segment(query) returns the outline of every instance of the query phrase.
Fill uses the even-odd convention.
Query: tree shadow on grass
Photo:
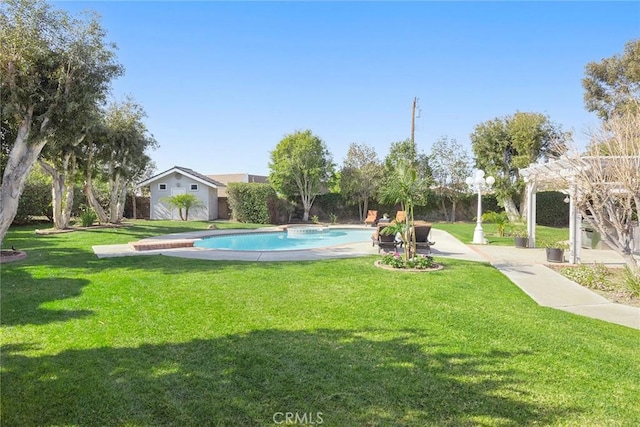
[[[0,323],[4,326],[8,326],[32,324],[37,325],[79,318],[94,314],[89,310],[60,310],[41,308],[42,303],[79,296],[83,287],[87,286],[90,282],[86,279],[62,277],[34,279],[29,273],[21,269],[13,269],[9,272],[3,272],[2,279],[2,286],[0,286]]]
[[[328,426],[389,425],[548,425],[577,411],[566,406],[536,402],[526,389],[524,373],[508,368],[512,357],[528,357],[525,353],[494,352],[482,353],[446,353],[421,331],[349,330],[321,330],[301,331],[264,330],[209,339],[171,344],[145,345],[135,348],[101,348],[85,350],[68,350],[58,354],[35,357],[26,355],[20,345],[3,347],[3,390],[1,401],[3,420],[8,425],[272,425],[286,412],[298,413]]]

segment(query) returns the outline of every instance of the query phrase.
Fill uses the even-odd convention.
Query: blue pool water
[[[209,237],[194,242],[194,246],[203,248],[242,251],[279,251],[309,249],[370,241],[373,230],[369,229],[333,229],[324,231],[288,235],[286,231],[281,232],[249,233]]]

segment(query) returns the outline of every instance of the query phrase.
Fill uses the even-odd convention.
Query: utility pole
[[[418,101],[418,97],[414,97],[412,104],[412,111],[411,132],[411,136],[410,138],[412,143],[414,143],[415,127],[416,110]]]

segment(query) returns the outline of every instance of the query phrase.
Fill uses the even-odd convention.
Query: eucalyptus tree
[[[82,111],[73,113],[73,117],[67,117],[68,125],[57,129],[47,137],[48,142],[43,149],[38,161],[43,171],[51,177],[52,211],[54,228],[59,229],[68,228],[70,222],[74,200],[75,188],[79,179],[78,164],[78,158],[82,161],[82,147],[85,142],[89,129],[96,126],[99,120],[97,104]]]
[[[465,178],[471,175],[471,160],[468,153],[457,140],[448,138],[445,136],[436,141],[432,146],[430,158],[430,165],[435,186],[435,193],[439,195],[441,199],[441,204],[446,220],[453,222],[456,220],[455,215],[457,202],[465,196],[466,192],[466,187]],[[451,215],[449,216],[445,202],[448,199],[451,204]]]
[[[599,62],[589,62],[585,68],[585,76],[582,81],[583,88],[585,89],[584,98],[585,105],[588,111],[597,113],[600,118],[604,120],[623,114],[630,110],[636,111],[640,110],[640,38],[626,43],[622,55],[617,54],[611,57],[603,59]]]
[[[122,221],[128,188],[148,172],[149,167],[153,165],[148,151],[157,147],[157,142],[148,130],[144,122],[146,114],[143,108],[130,98],[123,102],[110,104],[103,114],[101,126],[96,126],[86,147],[84,169],[84,185],[83,190],[89,203],[96,213],[101,222],[117,223]],[[96,196],[95,185],[96,176],[108,184],[108,192],[109,196],[108,211],[104,209]]]
[[[269,166],[270,170],[269,181],[279,193],[289,198],[300,197],[304,208],[303,220],[308,222],[309,212],[317,195],[327,190],[334,170],[331,155],[324,141],[309,130],[305,130],[286,135],[271,153]]]
[[[6,0],[0,4],[0,103],[3,117],[10,122],[9,128],[14,130],[12,140],[8,141],[8,154],[2,174],[2,186],[0,190],[0,243],[16,213],[18,201],[28,174],[52,134],[60,132],[70,124],[67,118],[105,100],[110,81],[124,71],[115,58],[115,45],[105,42],[105,32],[94,14],[75,19],[65,11],[54,9],[43,0]]]
[[[495,177],[494,189],[498,202],[506,211],[510,221],[516,221],[526,214],[526,194],[524,181],[520,174],[520,169],[525,168],[537,160],[555,157],[563,153],[566,149],[566,143],[571,137],[570,133],[562,131],[560,126],[553,123],[548,116],[538,113],[518,112],[513,115],[494,119],[477,125],[470,137],[477,167],[484,170],[487,174]]]
[[[346,200],[350,203],[358,205],[360,222],[363,222],[368,209],[369,199],[375,195],[380,185],[384,171],[384,166],[380,161],[374,148],[363,144],[352,143],[349,147],[347,154],[339,174],[339,186],[340,192]]]

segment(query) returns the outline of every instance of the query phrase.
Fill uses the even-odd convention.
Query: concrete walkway
[[[531,249],[518,249],[514,247],[483,245],[466,245],[444,231],[432,228],[431,240],[437,242],[432,248],[432,255],[490,263],[540,305],[606,321],[634,328],[640,330],[640,308],[613,303],[598,294],[579,285],[544,265],[546,261],[545,250],[541,248]],[[94,246],[93,250],[99,258],[141,255],[162,255],[197,259],[255,261],[296,261],[351,257],[378,254],[377,249],[369,242],[320,249],[291,251],[232,251],[214,250],[191,247],[136,251],[131,244],[119,245]],[[253,230],[208,230],[189,233],[182,233],[145,239],[141,242],[167,242],[199,239],[206,236],[244,232],[251,232]],[[624,262],[620,256],[613,251],[585,249],[581,254],[583,263],[599,262],[608,265],[624,266]],[[272,231],[278,230],[275,226]]]
[[[483,245],[465,245],[444,231],[433,229],[431,238],[437,242],[433,249],[433,254],[476,261],[488,261],[541,306],[549,307],[630,327],[640,330],[640,308],[610,302],[600,295],[570,280],[546,266],[546,254],[543,248],[518,249],[514,247]],[[613,266],[624,266],[624,260],[615,251],[586,249],[581,252],[583,264],[597,262]]]

